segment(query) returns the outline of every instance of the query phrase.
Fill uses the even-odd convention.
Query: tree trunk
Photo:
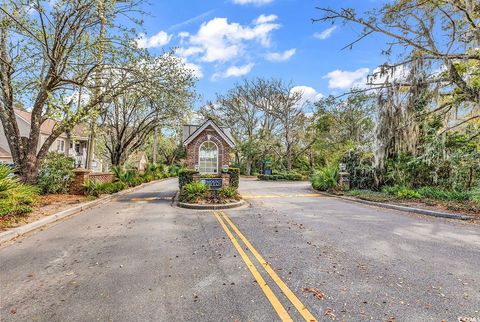
[[[245,175],[249,176],[251,175],[252,161],[253,160],[247,160],[246,164]]]
[[[290,171],[292,170],[292,154],[291,145],[289,144],[288,143],[286,152],[287,164],[287,170]]]

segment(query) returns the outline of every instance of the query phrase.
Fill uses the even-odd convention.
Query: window
[[[218,149],[215,143],[211,142],[212,141],[208,141],[203,143],[200,147],[199,154],[199,169],[200,173],[218,173]]]
[[[57,151],[62,152],[64,152],[65,145],[65,141],[63,140],[58,140],[57,143]]]

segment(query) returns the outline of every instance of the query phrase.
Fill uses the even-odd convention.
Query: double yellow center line
[[[232,229],[257,260],[280,289],[282,292],[294,306],[307,322],[317,321],[315,318],[281,279],[271,267],[258,252],[248,240],[233,223],[227,215],[222,211],[219,212],[214,212],[215,216],[237,251],[254,277],[256,281],[270,302],[282,321],[293,321],[289,314],[257,269],[241,246],[237,239],[232,232]]]

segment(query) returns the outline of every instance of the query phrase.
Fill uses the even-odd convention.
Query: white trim
[[[219,167],[219,158],[220,150],[218,145],[214,142],[210,140],[208,140],[201,143],[198,149],[198,160],[199,170],[201,174],[201,152],[202,146],[206,144],[207,143],[211,143],[215,145],[216,149],[216,164],[215,168],[216,172],[204,172],[202,173],[213,174],[217,174],[220,172]]]
[[[183,142],[183,145],[186,146],[190,143],[204,130],[210,125],[214,128],[219,135],[223,138],[232,149],[235,145],[235,143],[224,133],[222,129],[215,124],[211,119],[210,119],[205,122],[195,131]]]

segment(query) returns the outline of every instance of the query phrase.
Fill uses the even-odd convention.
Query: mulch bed
[[[21,215],[15,215],[5,216],[0,218],[0,231],[4,231],[13,228],[21,226],[35,221],[44,217],[70,208],[81,203],[92,200],[88,197],[82,195],[54,194],[49,195],[39,196],[34,206],[34,210],[30,213]]]

